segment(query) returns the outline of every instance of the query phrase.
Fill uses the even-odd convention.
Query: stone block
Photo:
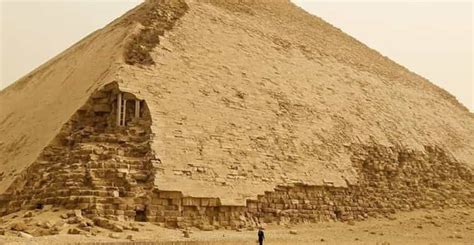
[[[182,193],[177,191],[161,191],[159,192],[159,196],[160,198],[169,199],[177,199],[182,198]]]
[[[95,104],[93,107],[93,111],[96,112],[111,112],[111,106],[108,104]]]
[[[200,206],[201,204],[200,200],[197,198],[188,197],[184,197],[182,200],[182,205],[185,206]]]

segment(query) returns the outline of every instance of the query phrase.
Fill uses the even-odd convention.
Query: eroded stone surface
[[[269,1],[268,5],[253,1],[204,1],[187,1],[190,8],[184,7],[183,1],[151,1],[75,47],[51,63],[0,94],[1,103],[8,107],[0,122],[0,132],[6,140],[0,143],[0,151],[5,169],[0,172],[1,190],[9,189],[0,198],[0,210],[3,214],[25,209],[59,206],[82,211],[63,215],[64,222],[88,229],[87,219],[93,220],[94,225],[117,231],[125,229],[119,222],[130,220],[154,222],[170,227],[198,227],[204,231],[221,227],[239,229],[270,222],[284,223],[329,220],[352,221],[372,216],[389,216],[394,212],[425,208],[468,206],[473,205],[472,154],[472,116],[448,94],[313,16],[307,15],[284,0]],[[116,94],[124,87],[130,100],[138,96],[145,100],[141,118],[133,120],[133,103],[128,106],[126,127],[116,127]],[[150,2],[171,4],[164,9],[147,7]],[[102,90],[92,93],[104,83],[116,80],[120,86],[105,86]],[[138,56],[127,61],[127,55],[136,51]],[[144,29],[137,28],[128,22],[140,22]],[[53,142],[45,143],[60,129]],[[237,200],[243,205],[229,205]],[[145,67],[128,64],[151,65]]]
[[[330,182],[319,185],[296,184],[276,187],[273,191],[267,191],[255,199],[248,199],[245,206],[223,205],[219,198],[185,196],[179,191],[165,191],[154,185],[161,162],[150,148],[151,134],[150,126],[151,122],[146,106],[141,107],[140,118],[134,118],[134,107],[128,107],[126,127],[116,127],[116,94],[120,92],[115,84],[111,84],[93,95],[86,105],[81,108],[63,128],[57,138],[44,150],[39,158],[9,190],[2,198],[1,209],[4,214],[24,209],[40,208],[51,205],[62,206],[73,210],[62,215],[68,224],[84,224],[83,215],[93,219],[95,225],[118,232],[125,228],[113,222],[131,220],[161,223],[170,228],[198,227],[203,230],[212,230],[220,227],[239,229],[274,222],[283,223],[316,222],[332,220],[346,221],[363,220],[370,216],[389,216],[398,211],[408,211],[421,208],[443,208],[474,205],[473,193],[474,187],[471,170],[438,147],[426,146],[424,152],[398,147],[387,147],[380,145],[349,144],[345,146],[352,153],[351,162],[359,177],[357,182],[348,182],[347,187],[335,186]],[[95,110],[99,107],[111,107],[107,111]],[[131,94],[126,98],[134,98]]]

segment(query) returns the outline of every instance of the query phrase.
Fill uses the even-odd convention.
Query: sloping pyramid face
[[[0,208],[3,213],[50,204],[82,209],[88,215],[111,215],[163,223],[172,226],[247,226],[286,219],[301,221],[363,219],[368,216],[423,207],[441,207],[473,204],[474,117],[448,93],[377,53],[318,18],[310,15],[285,0],[261,1],[147,1],[103,29],[99,30],[0,93],[0,131],[1,139]]]

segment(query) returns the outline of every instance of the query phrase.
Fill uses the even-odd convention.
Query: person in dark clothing
[[[263,228],[259,228],[258,233],[258,239],[259,245],[263,245],[263,240],[264,242],[265,236],[263,230]]]

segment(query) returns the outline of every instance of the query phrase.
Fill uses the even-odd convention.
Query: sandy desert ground
[[[474,238],[474,208],[464,209],[434,210],[425,210],[398,214],[389,219],[381,219],[373,218],[363,222],[349,223],[336,222],[312,224],[305,224],[285,226],[269,225],[265,228],[266,238],[266,244],[385,244],[473,244]],[[69,229],[77,226],[65,223],[58,235],[35,237],[21,237],[20,232],[8,229],[14,224],[20,222],[27,224],[29,232],[36,233],[34,226],[48,221],[54,223],[62,220],[60,216],[66,212],[61,210],[56,212],[48,211],[33,211],[33,217],[24,218],[25,212],[16,213],[3,218],[2,227],[6,234],[0,236],[0,244],[75,244],[79,243],[110,244],[124,243],[135,244],[256,244],[256,230],[233,231],[229,230],[206,231],[190,230],[190,238],[185,238],[182,230],[168,229],[149,223],[136,223],[130,225],[138,227],[138,231],[111,232],[98,227],[93,227],[93,232],[82,235],[75,235],[67,234]]]

